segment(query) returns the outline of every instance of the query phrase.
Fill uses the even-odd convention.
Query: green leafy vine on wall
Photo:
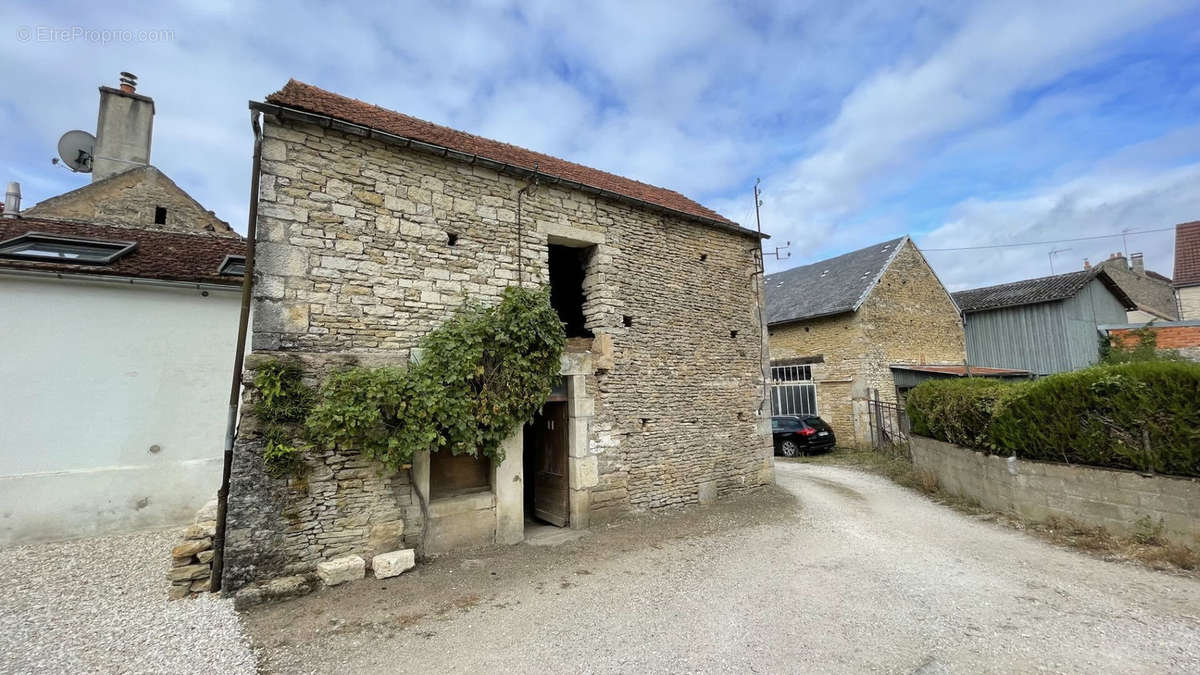
[[[304,468],[302,455],[303,451],[304,423],[315,400],[315,392],[302,382],[303,372],[297,363],[276,360],[263,365],[255,374],[254,385],[259,395],[253,406],[253,413],[265,426],[263,434],[266,441],[264,452],[264,462],[268,473],[274,477],[298,476]]]
[[[502,441],[542,407],[560,376],[560,358],[565,344],[565,330],[550,302],[548,287],[535,290],[509,286],[503,293],[500,303],[487,307],[473,303],[460,308],[451,319],[424,337],[420,344],[420,358],[407,367],[356,367],[327,376],[314,403],[310,397],[305,403],[282,403],[298,391],[293,384],[283,384],[284,378],[278,368],[262,379],[266,389],[256,380],[265,408],[305,411],[303,417],[288,416],[287,425],[303,419],[303,438],[318,447],[354,449],[395,469],[406,466],[417,452],[449,451],[454,454],[482,454],[498,462],[503,460]],[[268,452],[298,458],[300,445],[282,440],[272,444],[268,419]],[[287,374],[288,382],[299,383],[299,375]],[[293,425],[290,440],[300,435]]]

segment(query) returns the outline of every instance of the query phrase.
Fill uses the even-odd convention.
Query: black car
[[[828,424],[818,416],[809,415],[772,417],[772,425],[775,453],[790,457],[833,449],[836,442],[834,433]]]

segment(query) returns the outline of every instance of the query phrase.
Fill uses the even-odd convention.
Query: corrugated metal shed
[[[1099,356],[1099,335],[1097,327],[1101,324],[1123,322],[1129,299],[1119,299],[1097,274],[1079,287],[1073,295],[1065,298],[966,312],[965,331],[968,360],[973,365],[1026,370],[1042,375],[1073,370],[1097,363]]]

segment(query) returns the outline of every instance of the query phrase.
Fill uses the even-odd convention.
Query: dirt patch
[[[795,496],[773,485],[712,504],[633,515],[616,522],[588,530],[584,537],[552,547],[517,545],[450,554],[426,561],[402,576],[384,580],[369,578],[283,602],[252,607],[241,614],[257,650],[266,656],[265,668],[271,670],[270,649],[317,640],[323,635],[361,632],[390,638],[400,631],[422,630],[482,605],[505,608],[497,597],[501,590],[515,586],[532,587],[539,595],[568,593],[576,583],[570,579],[593,574],[593,568],[615,558],[660,547],[666,542],[729,534],[797,518],[800,511]]]

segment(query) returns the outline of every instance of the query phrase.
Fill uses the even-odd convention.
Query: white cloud
[[[1167,3],[1123,3],[1065,2],[1057,3],[1002,3],[986,6],[967,17],[949,39],[924,60],[896,63],[863,82],[846,97],[836,118],[820,132],[818,149],[764,182],[768,195],[763,215],[769,231],[793,240],[820,241],[835,233],[865,243],[895,233],[875,231],[881,222],[874,218],[855,224],[846,222],[870,200],[881,196],[870,192],[877,180],[915,174],[931,146],[957,133],[1002,118],[1014,95],[1054,80],[1087,62],[1112,39],[1161,19],[1172,10]],[[745,221],[753,216],[745,206],[737,213]]]

